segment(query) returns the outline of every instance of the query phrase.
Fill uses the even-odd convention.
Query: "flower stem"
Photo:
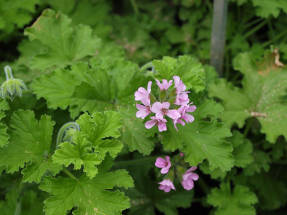
[[[62,170],[67,176],[68,176],[72,179],[78,181],[78,178],[73,175],[70,171],[65,168]]]
[[[4,67],[5,77],[6,75],[6,80],[13,79],[13,76],[11,67],[7,65],[7,66]]]

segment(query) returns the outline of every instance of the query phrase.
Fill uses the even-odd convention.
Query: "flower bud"
[[[16,79],[13,77],[12,70],[10,66],[6,66],[5,65],[4,70],[6,77],[6,81],[1,85],[0,92],[0,96],[4,99],[8,98],[11,100],[12,100],[17,96],[21,97],[23,92],[23,90],[27,90],[27,88],[25,84],[22,80],[18,79]]]

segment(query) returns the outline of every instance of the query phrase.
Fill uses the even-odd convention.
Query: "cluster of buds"
[[[169,156],[165,156],[165,158],[158,157],[156,160],[155,165],[156,167],[161,169],[161,174],[166,175],[164,179],[160,182],[159,183],[159,189],[164,191],[165,192],[169,192],[172,190],[176,190],[175,185],[174,187],[173,180],[175,175],[179,177],[181,182],[182,187],[186,190],[190,190],[193,189],[194,185],[194,181],[197,181],[199,178],[198,174],[194,173],[194,171],[198,168],[194,166],[187,169],[186,169],[181,166],[176,166],[176,168],[173,168],[173,171],[170,171],[170,168],[172,168],[172,164]],[[181,152],[180,157],[184,156]]]
[[[159,89],[154,96],[151,91],[152,82],[150,80],[148,83],[147,89],[140,87],[135,93],[135,100],[140,102],[143,104],[136,104],[137,110],[136,117],[144,119],[151,114],[153,114],[150,118],[150,120],[145,123],[145,126],[148,130],[157,124],[159,132],[168,130],[166,125],[167,121],[166,116],[172,120],[175,128],[177,129],[177,124],[185,125],[185,123],[190,123],[194,121],[194,117],[188,113],[196,111],[196,106],[190,103],[188,95],[189,91],[186,91],[186,87],[178,76],[174,76],[173,79],[168,81],[164,79],[162,82],[156,80],[157,85]]]
[[[21,97],[22,95],[23,90],[27,90],[27,88],[25,84],[22,80],[18,79],[16,79],[13,77],[12,70],[10,66],[5,66],[4,69],[6,80],[1,86],[0,91],[0,97],[4,98],[2,99],[8,98],[11,100],[12,100],[17,96]]]

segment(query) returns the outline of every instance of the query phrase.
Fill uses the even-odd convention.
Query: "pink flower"
[[[183,104],[184,106],[188,105],[189,101],[188,94],[190,92],[186,91],[184,92],[179,92],[176,97],[175,103],[173,104],[180,105],[182,106]]]
[[[185,122],[182,120],[184,120],[188,123],[190,123],[194,121],[194,117],[191,115],[187,113],[192,112],[194,112],[196,110],[196,106],[194,105],[188,106],[190,105],[185,105],[187,106],[181,106],[178,110],[178,111],[181,115],[180,119],[174,120],[174,126],[177,130],[176,124],[178,124],[178,123],[182,125],[185,125]]]
[[[176,76],[175,76],[173,77],[176,90],[177,96],[176,95],[176,100],[174,104],[179,105],[187,105],[189,102],[188,93],[190,92],[186,91],[185,92],[186,88],[186,87],[183,83],[181,79],[180,81],[180,77]]]
[[[170,157],[168,156],[166,156],[165,159],[160,157],[157,158],[155,164],[156,167],[161,168],[161,174],[167,174],[171,166]]]
[[[152,116],[151,119],[152,120],[150,120],[145,123],[145,127],[148,129],[152,128],[155,125],[159,126],[158,127],[159,132],[166,131],[167,129],[166,125],[167,121],[167,120],[163,118],[162,119],[160,118],[155,117],[157,116]]]
[[[147,91],[145,88],[141,87],[135,92],[135,100],[137,101],[141,101],[145,106],[149,106],[150,104],[150,95],[152,82],[150,81],[148,82]]]
[[[173,182],[169,179],[164,179],[163,181],[159,182],[160,186],[159,185],[159,189],[164,191],[165,192],[170,192],[171,188],[172,190],[176,190],[175,189]]]
[[[182,182],[181,183],[183,187],[185,190],[189,190],[193,189],[194,185],[194,181],[197,181],[199,178],[198,174],[192,172],[194,171],[198,168],[194,166],[190,168],[183,174],[182,178]]]
[[[177,110],[169,110],[170,104],[169,102],[165,102],[161,103],[160,102],[156,102],[152,105],[151,110],[154,114],[155,113],[157,118],[163,119],[164,115],[166,115],[172,119],[174,120],[178,119],[181,115],[180,114]]]
[[[181,106],[178,111],[181,115],[181,119],[185,120],[188,123],[190,123],[194,121],[194,117],[191,115],[187,113],[190,112],[194,112],[196,110],[196,106],[194,105],[190,106]]]
[[[164,80],[163,78],[162,83],[158,80],[156,80],[157,84],[161,91],[166,90],[171,86],[173,81],[171,80],[168,82],[165,78]]]
[[[175,87],[177,92],[178,93],[182,92],[186,90],[186,86],[183,84],[182,79],[181,81],[179,76],[173,76],[174,82]]]
[[[183,157],[184,155],[184,153],[180,152],[180,156]]]
[[[145,106],[140,104],[136,104],[136,106],[138,110],[136,114],[137,119],[138,118],[142,118],[143,119],[151,113],[150,108],[149,106]]]

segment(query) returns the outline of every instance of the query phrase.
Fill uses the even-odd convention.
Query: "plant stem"
[[[116,167],[125,166],[133,165],[137,165],[143,162],[150,162],[154,161],[157,157],[158,156],[151,156],[153,157],[139,158],[141,159],[129,160],[121,161],[117,161],[114,166]]]
[[[274,37],[273,39],[262,44],[262,48],[263,46],[264,48],[275,42],[285,35],[287,33],[287,29],[286,31],[284,31]]]
[[[21,199],[17,201],[15,210],[14,215],[21,215],[21,211],[22,207],[21,208],[22,203],[21,205]]]
[[[246,29],[254,25],[263,20],[262,18],[259,18],[253,21],[248,23],[244,26]]]
[[[249,31],[242,37],[245,38],[245,39],[252,35],[257,31],[261,29],[263,26],[267,24],[267,20],[264,20],[264,21],[257,25]]]
[[[138,8],[136,3],[135,0],[130,0],[131,4],[136,15],[138,15]]]
[[[78,177],[77,179],[70,171],[65,168],[62,170],[67,176],[68,176],[72,179],[78,181]]]

